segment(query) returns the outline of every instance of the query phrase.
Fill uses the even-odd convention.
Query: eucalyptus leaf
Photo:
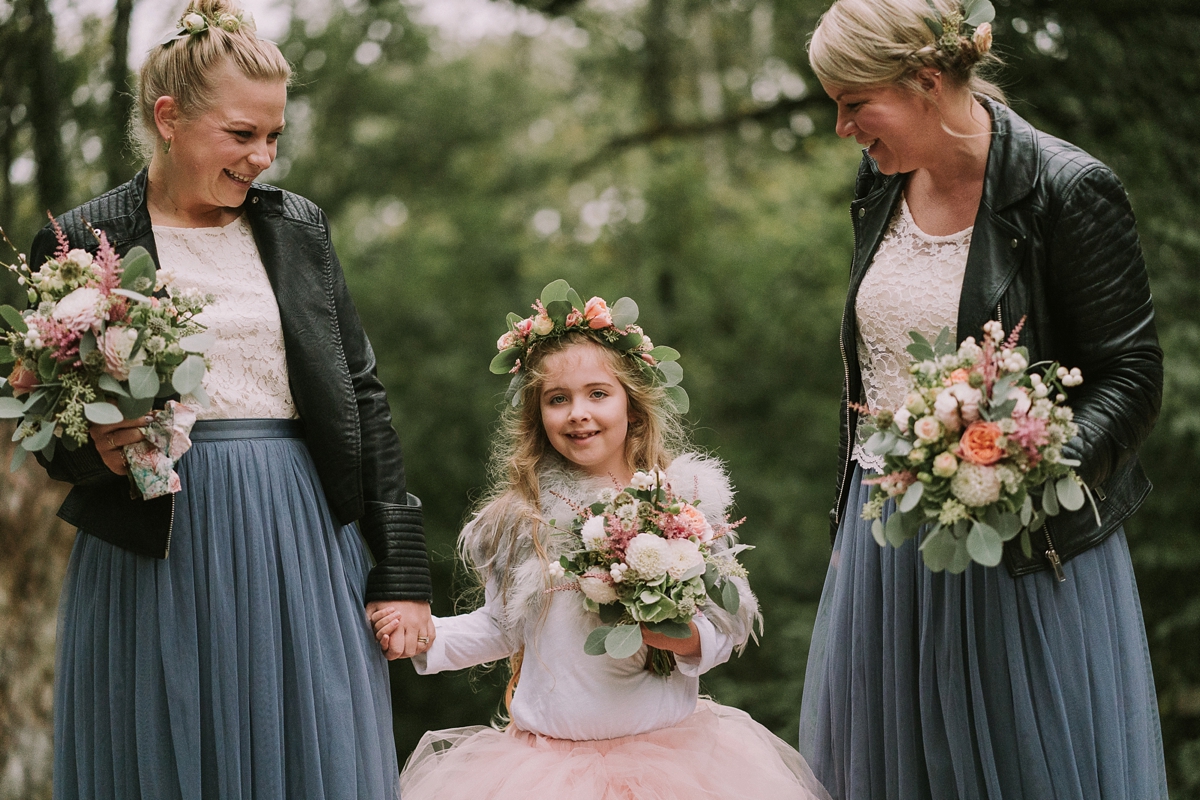
[[[1084,493],[1080,485],[1072,475],[1067,475],[1057,481],[1054,488],[1061,507],[1069,511],[1075,511],[1082,508],[1086,500]]]
[[[1060,510],[1057,493],[1052,482],[1048,481],[1043,485],[1042,504],[1042,509],[1047,516],[1057,516]]]
[[[0,316],[11,327],[17,332],[24,333],[28,331],[28,326],[20,312],[14,307],[8,305],[0,306]]]
[[[994,567],[1000,563],[1003,553],[1003,542],[999,533],[996,529],[985,523],[977,521],[972,527],[966,542],[968,552],[973,560],[987,567]]]
[[[129,381],[130,393],[133,398],[143,399],[155,397],[159,391],[160,383],[156,368],[149,365],[140,365],[131,367]]]
[[[14,355],[10,346],[6,345],[0,345],[0,364],[8,364],[12,363],[16,360]],[[0,386],[4,386],[3,378],[0,378]]]
[[[664,635],[676,639],[687,639],[691,637],[691,626],[686,622],[671,620],[667,620],[656,623],[647,623],[646,626],[650,631]]]
[[[23,465],[28,453],[24,448],[18,447],[14,449],[14,450],[10,465],[10,472],[15,472]]]
[[[879,546],[882,547],[886,546],[887,544],[883,523],[878,518],[872,522],[871,530],[873,537]]]
[[[97,347],[97,343],[95,335],[89,331],[82,336],[79,342],[79,355],[82,360],[95,351]]]
[[[113,424],[121,422],[124,418],[121,412],[117,406],[106,402],[93,402],[84,405],[84,413],[86,418],[91,422],[97,424]]]
[[[1034,513],[1034,507],[1031,495],[1026,494],[1025,498],[1019,513],[1019,520],[1022,526],[1028,526]]]
[[[572,288],[568,290],[567,301],[571,303],[572,307],[582,313],[585,309],[586,305],[576,290]]]
[[[153,259],[145,248],[135,246],[122,258],[122,272],[120,288],[142,293],[153,292],[155,282],[156,270]]]
[[[98,385],[101,390],[119,396],[130,397],[128,391],[111,375],[105,373],[100,376],[98,380]]]
[[[721,580],[721,575],[716,566],[710,563],[706,563],[704,579],[706,590],[710,590],[716,586]]]
[[[509,373],[515,364],[520,352],[520,348],[509,348],[498,353],[492,360],[489,366],[490,372],[494,374],[505,374]]]
[[[875,455],[883,455],[886,451],[883,446],[886,439],[886,434],[878,431],[868,438],[864,445],[865,449]]]
[[[654,358],[657,362],[669,362],[678,360],[681,354],[673,348],[666,346],[657,346],[649,351],[649,355]]]
[[[640,625],[617,625],[606,636],[604,642],[605,650],[609,656],[619,659],[628,658],[636,654],[642,646],[643,642]]]
[[[690,399],[686,391],[683,387],[677,385],[666,388],[666,394],[673,406],[676,413],[682,415],[688,413],[690,406]]]
[[[216,342],[216,336],[207,330],[202,332],[183,337],[179,340],[178,344],[185,352],[192,353],[203,353],[213,347]]]
[[[991,405],[982,415],[989,421],[993,421],[1000,420],[1011,417],[1016,405],[1016,399],[1011,399],[1003,402],[998,405]]]
[[[893,512],[884,525],[884,531],[887,541],[892,547],[897,548],[901,546],[906,540],[903,514],[899,512]]]
[[[138,398],[119,396],[117,398],[117,406],[126,420],[136,419],[147,414],[153,409],[154,397],[144,398]]]
[[[611,345],[616,349],[624,351],[629,351],[639,347],[644,340],[643,334],[635,332],[631,332],[621,336]]]
[[[25,410],[25,402],[19,399],[10,397],[0,398],[0,419],[18,419],[24,416]]]
[[[993,21],[995,17],[995,7],[987,0],[976,0],[976,2],[968,3],[967,17],[964,21],[968,25],[976,27],[985,23],[989,23]],[[969,9],[974,5],[974,10]]]
[[[177,393],[181,395],[189,394],[201,385],[207,369],[203,358],[194,354],[188,356],[175,370],[172,377],[172,385]]]
[[[611,310],[612,319],[615,327],[623,329],[637,322],[639,314],[639,309],[637,303],[629,297],[621,297],[614,305]]]
[[[148,296],[139,292],[129,289],[118,288],[111,291],[114,294],[125,297],[137,303],[148,304],[152,300]]]
[[[1033,556],[1029,527],[1025,527],[1021,532],[1019,537],[1020,545],[1023,554],[1027,559],[1031,559]]]
[[[955,341],[949,327],[942,327],[933,346],[934,353],[936,357],[951,355],[956,352]]]
[[[740,606],[740,596],[736,586],[733,582],[727,578],[721,588],[722,604],[723,609],[730,614],[736,614]]]
[[[53,379],[57,373],[58,366],[58,362],[53,356],[50,350],[46,349],[40,356],[37,363],[37,373],[43,384]]]
[[[563,279],[558,279],[545,286],[540,295],[540,300],[543,306],[548,308],[551,303],[559,301],[568,301],[568,296],[571,288],[568,282]]]
[[[596,628],[590,632],[585,641],[584,652],[589,655],[596,656],[606,655],[605,640],[607,636],[613,629],[609,626],[602,626]]]
[[[890,454],[899,439],[900,438],[890,431],[884,431],[884,439],[881,448],[883,454]]]
[[[914,448],[912,443],[902,438],[897,437],[897,440],[891,449],[891,454],[898,456],[906,456],[910,454]]]
[[[657,367],[664,377],[666,387],[676,386],[683,380],[683,368],[676,362],[672,361],[668,361],[657,364]]]
[[[510,330],[515,328],[516,324],[522,321],[524,318],[514,312],[509,312],[506,318],[506,321]]]
[[[210,404],[210,400],[202,385],[196,387],[191,393],[191,398],[203,408],[208,408]]]
[[[914,510],[920,502],[924,493],[925,485],[918,481],[909,486],[898,502],[897,507],[902,512],[909,512]]]
[[[571,303],[564,299],[554,301],[545,305],[547,315],[553,322],[557,326],[561,327],[565,326],[566,320],[572,309]]]
[[[972,562],[967,546],[966,537],[955,539],[955,550],[946,569],[952,574],[960,574],[966,570]]]
[[[915,361],[925,361],[934,357],[934,349],[932,344],[921,334],[915,330],[908,333],[913,342],[906,349]]]
[[[30,452],[33,452],[41,450],[48,445],[53,437],[54,431],[54,424],[49,421],[44,421],[40,426],[38,432],[31,436],[24,438],[21,442],[21,447]]]
[[[956,548],[956,544],[951,533],[939,524],[937,524],[924,535],[920,548],[924,563],[932,572],[941,572],[946,569],[952,558]]]

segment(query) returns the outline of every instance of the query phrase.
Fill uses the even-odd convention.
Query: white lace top
[[[911,342],[910,331],[917,330],[932,342],[944,326],[955,335],[959,302],[973,227],[945,236],[931,236],[922,231],[913,220],[906,201],[902,199],[858,292],[855,305],[858,325],[858,359],[864,386],[862,401],[871,409],[900,407],[908,390],[907,366],[911,359],[906,349]],[[866,436],[857,434],[852,456],[866,470],[882,470],[883,458],[867,452],[863,446]]]
[[[166,271],[171,293],[192,290],[213,295],[216,299],[196,318],[216,336],[216,343],[207,354],[211,366],[203,385],[211,404],[197,415],[201,419],[264,418],[298,418],[290,390],[281,321],[278,306],[249,225],[244,216],[227,226],[210,228],[180,228],[157,226],[153,228],[161,269]]]

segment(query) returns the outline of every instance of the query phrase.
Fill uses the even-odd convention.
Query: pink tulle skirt
[[[541,798],[580,800],[825,800],[829,797],[798,752],[740,710],[701,699],[695,713],[675,726],[637,735],[608,740],[582,741],[555,739],[513,729],[504,732],[480,726],[429,732],[424,736],[401,773],[402,800],[535,800]]]

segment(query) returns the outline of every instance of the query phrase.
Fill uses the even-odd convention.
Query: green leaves
[[[676,413],[682,415],[688,413],[690,406],[690,399],[686,391],[680,386],[671,386],[666,389],[666,394]]]
[[[10,327],[17,332],[24,333],[28,331],[28,327],[19,311],[13,307],[8,305],[4,305],[0,307],[0,316],[7,324]]]
[[[190,394],[201,385],[206,372],[206,366],[202,357],[192,354],[187,357],[175,370],[172,377],[172,385],[175,391],[182,396]]]
[[[992,22],[995,17],[995,9],[990,0],[966,0],[963,4],[965,23],[973,27],[977,27],[982,24]]]
[[[93,402],[84,405],[84,414],[89,421],[96,424],[114,424],[123,421],[124,417],[118,407],[112,404],[105,402]]]
[[[490,371],[494,374],[506,374],[510,372],[515,365],[521,351],[520,348],[509,348],[498,353],[492,360],[489,367]]]
[[[147,364],[131,367],[129,379],[130,394],[134,399],[152,399],[158,394],[160,383],[156,368]]]
[[[943,327],[932,345],[920,332],[913,330],[908,333],[913,342],[906,349],[915,361],[924,361],[937,357],[954,354],[956,350],[954,338],[950,331],[949,327]]]
[[[1003,555],[1003,542],[999,533],[996,529],[982,522],[975,522],[968,535],[966,544],[968,552],[973,560],[985,566],[992,567],[999,565]]]
[[[25,403],[17,398],[9,397],[0,397],[0,419],[18,419],[23,416]]]
[[[1058,480],[1054,487],[1060,506],[1069,511],[1076,511],[1083,507],[1085,500],[1084,493],[1079,483],[1073,475],[1067,475]]]
[[[120,288],[126,290],[146,294],[153,292],[155,281],[156,270],[153,259],[145,248],[139,247],[133,247],[122,259],[122,272]]]
[[[690,638],[691,634],[691,626],[686,622],[670,620],[654,623],[647,623],[646,628],[653,632],[667,636],[671,638],[682,639]]]
[[[900,499],[897,506],[900,512],[909,512],[916,509],[924,493],[925,485],[918,481],[910,485]]]
[[[639,309],[637,303],[629,297],[622,297],[612,306],[611,313],[614,325],[619,328],[624,328],[636,323],[639,316]]]

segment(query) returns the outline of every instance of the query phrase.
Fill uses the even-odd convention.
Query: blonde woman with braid
[[[855,243],[841,336],[845,365],[839,493],[833,515],[833,552],[810,650],[800,726],[801,751],[834,797],[843,800],[1167,800],[1156,698],[1137,589],[1122,525],[1151,488],[1136,456],[1160,409],[1163,371],[1147,277],[1129,200],[1110,169],[1078,148],[1033,128],[1006,105],[1002,92],[979,76],[979,68],[998,63],[990,51],[993,8],[980,0],[838,0],[821,19],[809,45],[810,65],[837,106],[837,132],[865,147],[851,206]],[[1008,331],[1019,324],[1030,362],[1056,361],[1080,368],[1085,379],[1068,397],[1081,433],[1063,448],[1098,499],[1099,523],[1090,510],[1062,512],[1038,532],[1030,554],[1011,540],[998,568],[971,563],[961,574],[929,571],[912,539],[899,548],[880,547],[860,513],[881,458],[867,450],[854,407],[898,409],[906,403],[909,331],[932,338],[948,326],[960,343],[994,320]]]
[[[182,491],[150,501],[131,497],[122,448],[142,439],[141,418],[114,425],[93,425],[89,446],[58,453],[46,466],[52,477],[74,484],[59,514],[79,528],[61,596],[55,698],[54,798],[100,800],[195,798],[378,800],[396,797],[398,777],[386,659],[425,651],[435,636],[427,607],[431,589],[418,502],[406,492],[401,450],[371,350],[347,291],[324,214],[308,200],[254,181],[271,165],[283,129],[290,67],[275,45],[256,37],[252,21],[230,0],[194,0],[165,40],[150,52],[139,75],[138,130],[149,164],[134,179],[58,218],[72,248],[94,249],[101,229],[121,254],[140,244],[154,256],[162,291],[210,294],[215,298],[198,319],[216,336],[204,388],[210,400],[191,433],[193,445],[178,464]],[[382,609],[401,620],[383,650],[373,637],[366,614]],[[34,240],[30,262],[40,264],[57,245],[49,228]]]

